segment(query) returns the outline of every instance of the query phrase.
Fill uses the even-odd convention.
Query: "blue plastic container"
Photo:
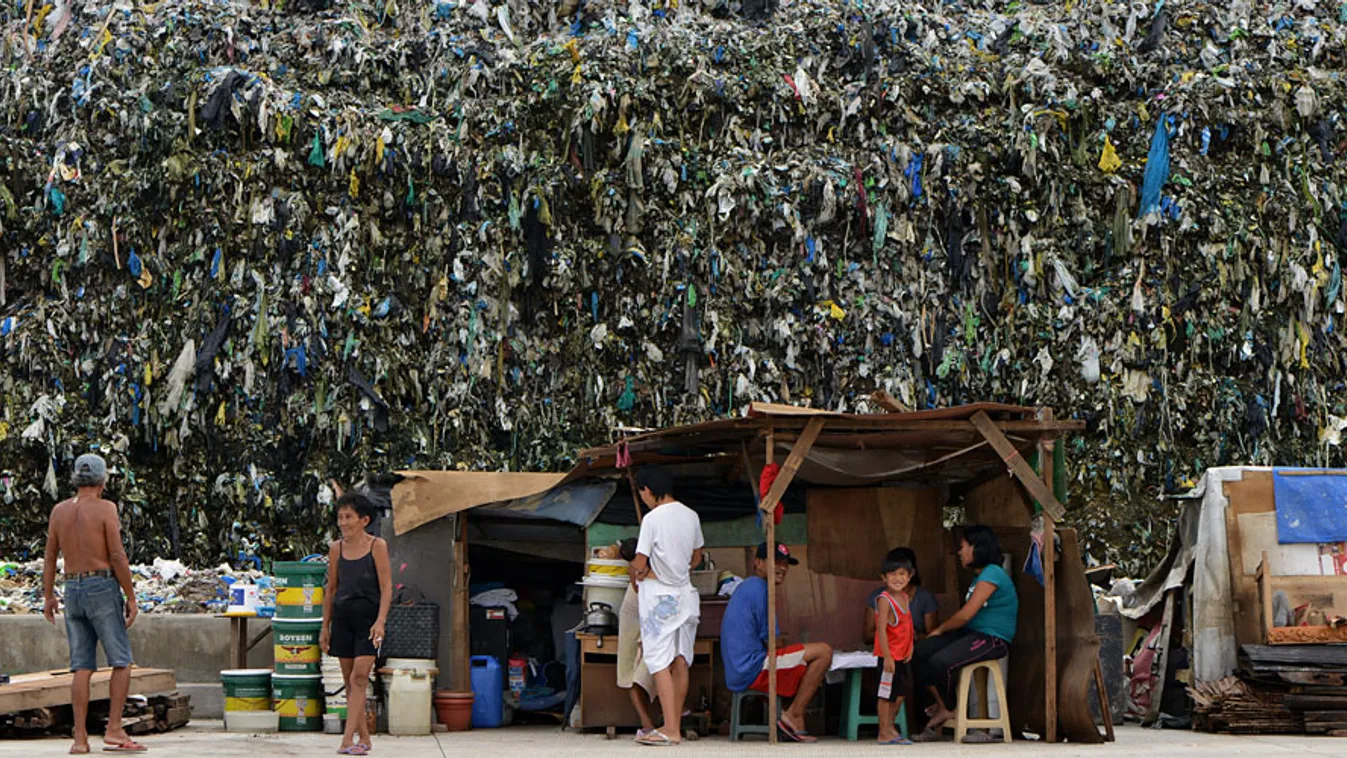
[[[472,729],[490,728],[498,728],[502,726],[504,705],[504,674],[502,664],[493,656],[474,656],[470,660],[472,690],[475,696],[472,709]]]

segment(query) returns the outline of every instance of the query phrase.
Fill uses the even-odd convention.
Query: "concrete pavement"
[[[675,754],[719,758],[766,758],[778,755],[831,757],[864,753],[933,756],[1037,756],[1101,758],[1282,758],[1287,757],[1340,758],[1347,755],[1347,738],[1213,735],[1181,731],[1146,730],[1130,725],[1119,730],[1117,742],[1100,746],[1046,745],[1032,742],[992,745],[927,744],[910,747],[880,747],[871,742],[849,743],[831,738],[814,745],[781,745],[774,751],[763,741],[732,744],[721,737],[686,743]],[[441,758],[445,756],[544,755],[554,758],[614,758],[633,755],[637,748],[628,736],[609,742],[601,735],[579,735],[546,727],[522,727],[412,738],[376,737],[373,755],[401,758]],[[143,738],[152,755],[212,758],[271,758],[334,755],[339,739],[322,735],[249,735],[224,733],[219,723],[204,722],[170,734]],[[65,739],[0,741],[0,756],[46,758],[66,755],[70,742]]]

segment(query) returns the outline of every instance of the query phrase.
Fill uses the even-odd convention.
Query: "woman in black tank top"
[[[364,756],[370,749],[371,741],[363,711],[370,674],[383,641],[392,592],[391,572],[386,542],[365,532],[375,515],[375,506],[366,495],[354,492],[340,496],[337,501],[337,518],[342,537],[331,544],[327,580],[323,603],[324,610],[320,644],[324,652],[340,660],[345,681],[349,715],[339,754]]]

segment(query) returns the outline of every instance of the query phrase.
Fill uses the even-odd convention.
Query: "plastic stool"
[[[847,740],[854,741],[858,740],[859,727],[865,725],[878,725],[878,715],[864,715],[860,713],[862,679],[863,669],[848,669],[847,674],[847,687],[845,691],[841,714],[841,733]],[[905,739],[909,737],[907,717],[907,705],[906,701],[901,705],[897,718],[897,723],[900,733]]]
[[[958,698],[955,728],[955,743],[961,743],[970,728],[1001,728],[1003,741],[1008,743],[1012,741],[1006,694],[999,659],[969,664],[961,669],[958,687]],[[988,670],[992,675],[1000,717],[993,719],[987,717],[989,709]],[[975,683],[980,689],[978,718],[970,718],[967,714],[970,689]]]
[[[767,694],[752,690],[733,693],[730,735],[731,742],[737,742],[745,735],[759,735],[770,736],[772,730],[776,726],[765,724],[744,724],[741,719],[741,710],[746,701],[753,699],[762,699],[766,705]],[[777,713],[781,713],[783,709],[782,698],[777,697]]]

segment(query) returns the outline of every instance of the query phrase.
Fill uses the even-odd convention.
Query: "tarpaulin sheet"
[[[1273,474],[1275,505],[1277,516],[1278,542],[1282,544],[1336,542],[1347,540],[1347,471],[1334,471],[1291,469],[1276,469]]]
[[[599,480],[565,484],[537,494],[483,507],[480,512],[483,516],[530,519],[543,519],[563,522],[586,528],[592,524],[598,514],[612,498],[618,484],[612,481]]]

